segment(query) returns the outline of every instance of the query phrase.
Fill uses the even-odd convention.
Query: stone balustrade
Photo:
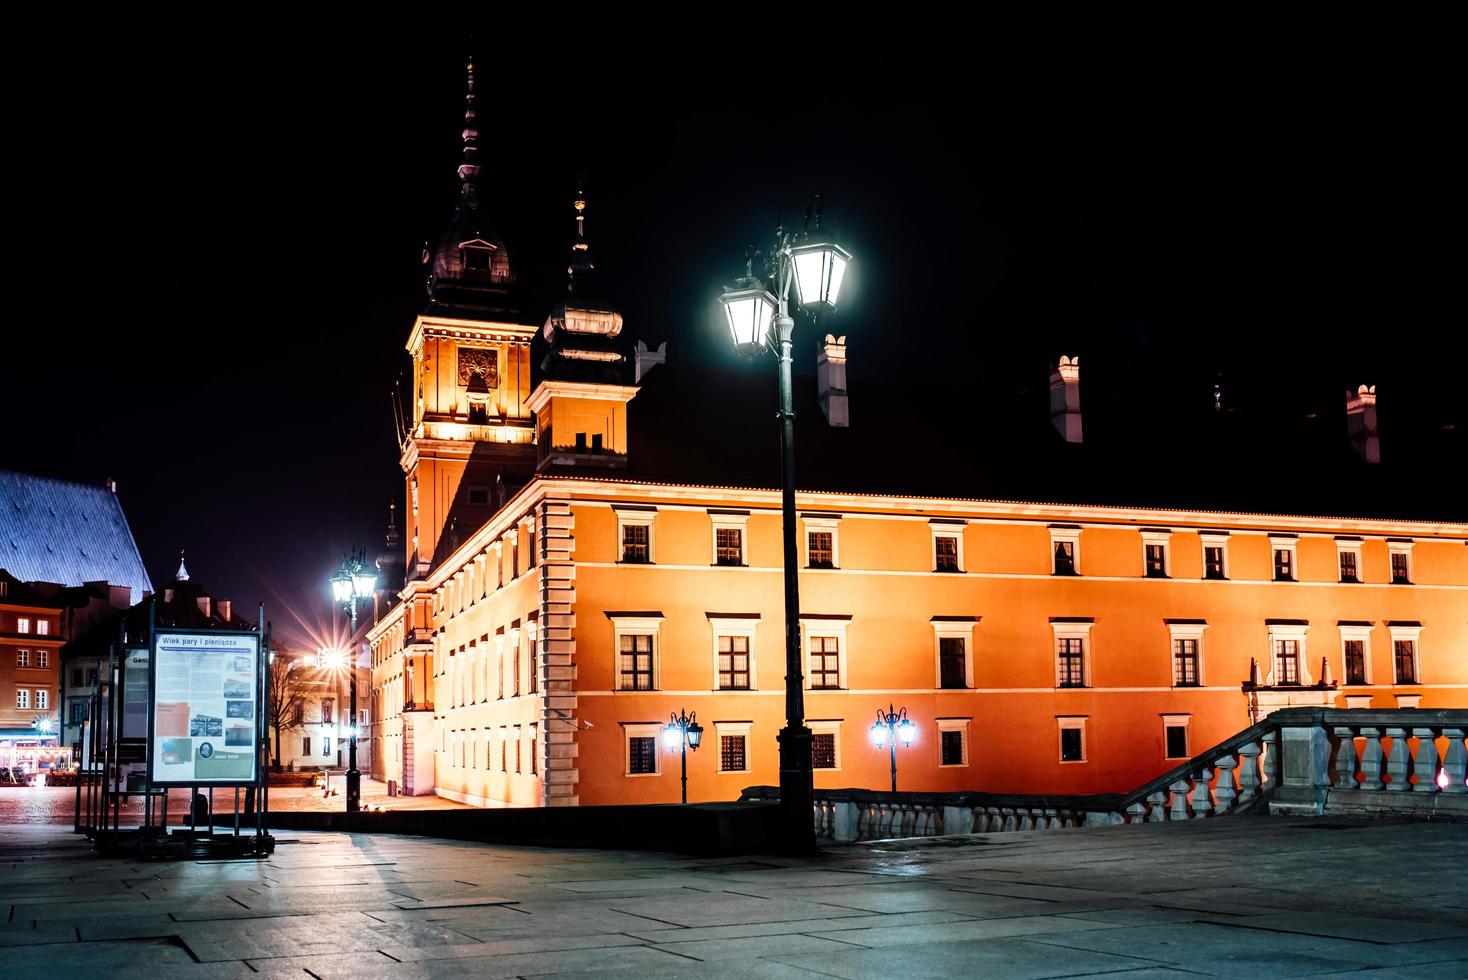
[[[979,833],[997,833],[1204,819],[1266,808],[1270,814],[1408,816],[1468,820],[1468,710],[1397,710],[1294,708],[1276,711],[1259,723],[1124,795],[1036,796],[986,793],[890,793],[857,789],[817,790],[814,817],[818,839],[840,842]],[[746,788],[742,799],[779,799],[778,787]]]

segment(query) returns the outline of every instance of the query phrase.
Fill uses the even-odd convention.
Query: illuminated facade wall
[[[55,743],[59,710],[57,704],[59,659],[62,643],[60,609],[53,605],[36,604],[0,593],[0,729],[26,736],[34,734],[33,723],[38,718],[48,718],[54,723],[46,737],[48,741]]]

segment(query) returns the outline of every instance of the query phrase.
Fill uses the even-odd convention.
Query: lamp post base
[[[813,733],[803,725],[797,728],[785,727],[778,734],[780,762],[780,824],[777,844],[784,853],[805,854],[815,851],[813,776],[811,745]]]
[[[358,812],[360,808],[360,791],[361,773],[353,767],[346,772],[346,806],[347,812]]]

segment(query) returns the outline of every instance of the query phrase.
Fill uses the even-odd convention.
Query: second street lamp
[[[360,773],[357,767],[357,719],[356,608],[358,600],[372,597],[377,577],[362,555],[354,552],[344,558],[341,567],[329,579],[334,599],[349,613],[351,637],[346,662],[350,680],[350,702],[348,724],[349,745],[346,808],[350,813],[360,810]]]
[[[799,307],[812,315],[834,311],[851,254],[830,240],[820,227],[821,213],[818,197],[807,214],[807,225],[813,216],[814,226],[794,235],[779,227],[764,273],[775,281],[773,294],[755,274],[752,254],[746,264],[746,276],[720,296],[736,350],[752,354],[769,349],[777,354],[780,396],[781,454],[781,496],[784,576],[786,724],[779,734],[781,837],[786,848],[798,852],[814,851],[812,733],[805,723],[799,622],[798,552],[796,535],[792,353],[794,323],[788,301],[792,281],[796,281]]]
[[[878,708],[876,721],[871,727],[870,732],[873,743],[877,748],[888,747],[890,751],[891,765],[891,791],[895,793],[897,789],[896,776],[897,772],[896,753],[898,740],[905,746],[911,745],[916,735],[916,726],[907,716],[906,708],[896,709],[889,704],[889,709],[885,712]]]
[[[670,750],[677,749],[681,752],[681,803],[687,804],[687,752],[690,747],[696,752],[700,745],[704,729],[696,720],[696,712],[689,714],[685,710],[670,717],[670,721],[662,733],[665,746]]]

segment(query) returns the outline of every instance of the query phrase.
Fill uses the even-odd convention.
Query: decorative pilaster
[[[547,500],[538,507],[536,543],[539,553],[540,598],[537,665],[542,701],[542,803],[547,806],[575,806],[579,801],[577,786],[578,733],[580,725],[575,680],[575,564],[571,557],[574,546],[574,516],[568,501]]]

